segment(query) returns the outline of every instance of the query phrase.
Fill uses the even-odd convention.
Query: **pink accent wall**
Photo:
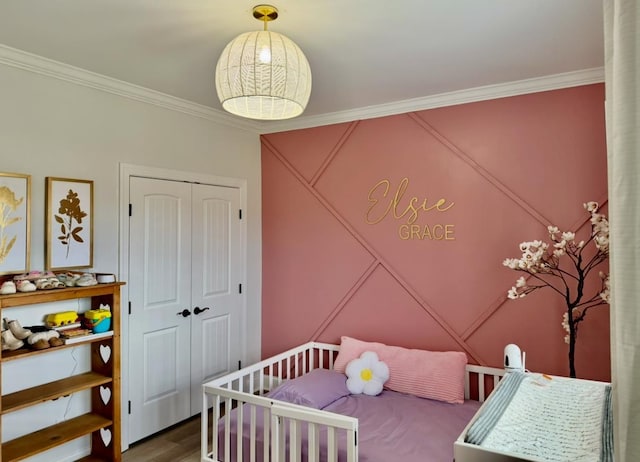
[[[413,348],[466,351],[470,362],[501,367],[504,345],[516,342],[527,354],[528,369],[568,376],[567,347],[561,325],[564,304],[559,296],[547,289],[517,301],[507,300],[506,293],[521,274],[501,266],[505,257],[520,257],[519,242],[546,238],[549,223],[584,234],[589,228],[583,202],[594,200],[606,205],[607,189],[603,85],[598,84],[262,136],[263,232],[263,297],[262,356],[267,356],[310,340],[338,343],[341,335]],[[610,379],[608,306],[594,309],[580,326],[575,367],[579,377],[601,380]],[[404,213],[414,196],[416,208],[426,202],[427,211]]]

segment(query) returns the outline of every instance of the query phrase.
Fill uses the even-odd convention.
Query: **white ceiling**
[[[303,117],[324,115],[490,85],[603,67],[602,0],[398,0],[387,2],[376,0],[273,0],[281,15],[269,28],[293,39],[306,54],[312,68],[313,84],[310,102]],[[0,44],[15,48],[222,111],[215,92],[214,71],[217,59],[226,43],[240,33],[261,28],[261,24],[251,16],[252,7],[260,1],[229,0],[1,0],[0,5]]]

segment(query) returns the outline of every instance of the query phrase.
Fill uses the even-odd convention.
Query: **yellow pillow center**
[[[361,371],[360,375],[362,380],[366,382],[371,380],[373,375],[373,373],[370,368],[365,368]]]

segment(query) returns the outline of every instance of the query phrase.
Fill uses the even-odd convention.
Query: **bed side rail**
[[[495,388],[505,373],[505,369],[482,366],[468,364],[466,367],[465,378],[465,399],[472,399],[483,402]]]
[[[272,424],[271,446],[272,450],[272,460],[295,462],[317,462],[321,461],[338,462],[339,447],[344,453],[347,462],[358,462],[358,449],[357,442],[358,422],[357,418],[337,414],[296,405],[275,402],[271,408]],[[303,446],[302,439],[306,435],[306,457],[303,457]],[[340,431],[346,439],[340,448]],[[321,452],[322,446],[327,453]],[[289,446],[287,451],[286,444],[288,440]]]
[[[255,453],[258,423],[256,419],[264,417],[262,424],[265,434],[261,435],[262,441],[270,441],[271,407],[274,401],[261,396],[286,379],[295,378],[317,368],[332,369],[339,349],[338,345],[315,342],[309,342],[206,383],[203,386],[203,401],[201,432],[201,461],[212,462],[219,460],[231,460],[228,454],[219,454],[218,441],[218,431],[224,432],[224,441],[230,441],[232,423],[227,416],[220,422],[223,410],[229,411],[237,407],[238,418],[241,423],[243,419],[250,419],[251,454]],[[258,455],[247,455],[247,460],[269,460],[266,454]],[[242,441],[242,426],[236,423],[236,430],[240,436],[237,441]],[[239,442],[235,450],[241,453],[242,449]],[[230,451],[230,444],[224,446],[224,452]],[[230,414],[226,411],[225,416]]]
[[[279,384],[283,380],[297,377],[317,368],[332,369],[339,349],[338,345],[315,342],[309,342],[299,346],[208,382],[205,386],[221,387],[251,393],[262,393],[268,391]]]
[[[313,462],[325,461],[330,462],[337,462],[339,450],[341,455],[346,455],[347,462],[358,462],[357,438],[358,420],[354,418],[270,399],[266,397],[228,389],[206,385],[203,402],[201,446],[201,462],[236,461],[262,462],[266,461]],[[231,417],[231,412],[225,411],[223,416],[223,410],[235,409],[235,418]],[[207,412],[212,407],[212,416]]]
[[[220,387],[205,385],[203,389],[203,402],[201,432],[201,461],[206,462],[227,461],[236,460],[240,461],[247,460],[254,462],[259,460],[268,461],[268,445],[264,445],[260,454],[256,440],[269,441],[270,429],[270,416],[269,409],[273,402],[270,398]],[[245,437],[251,442],[247,452],[242,444]],[[232,421],[230,410],[237,408],[236,420]],[[249,420],[249,428],[246,436],[243,422]],[[237,437],[232,438],[232,433],[235,429]]]

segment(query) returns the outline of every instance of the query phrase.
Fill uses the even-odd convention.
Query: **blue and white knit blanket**
[[[542,460],[552,462],[613,462],[613,432],[611,402],[611,386],[606,383],[547,376],[536,374],[511,372],[505,376],[483,408],[480,414],[467,433],[464,441],[491,449],[511,453],[530,460]]]

